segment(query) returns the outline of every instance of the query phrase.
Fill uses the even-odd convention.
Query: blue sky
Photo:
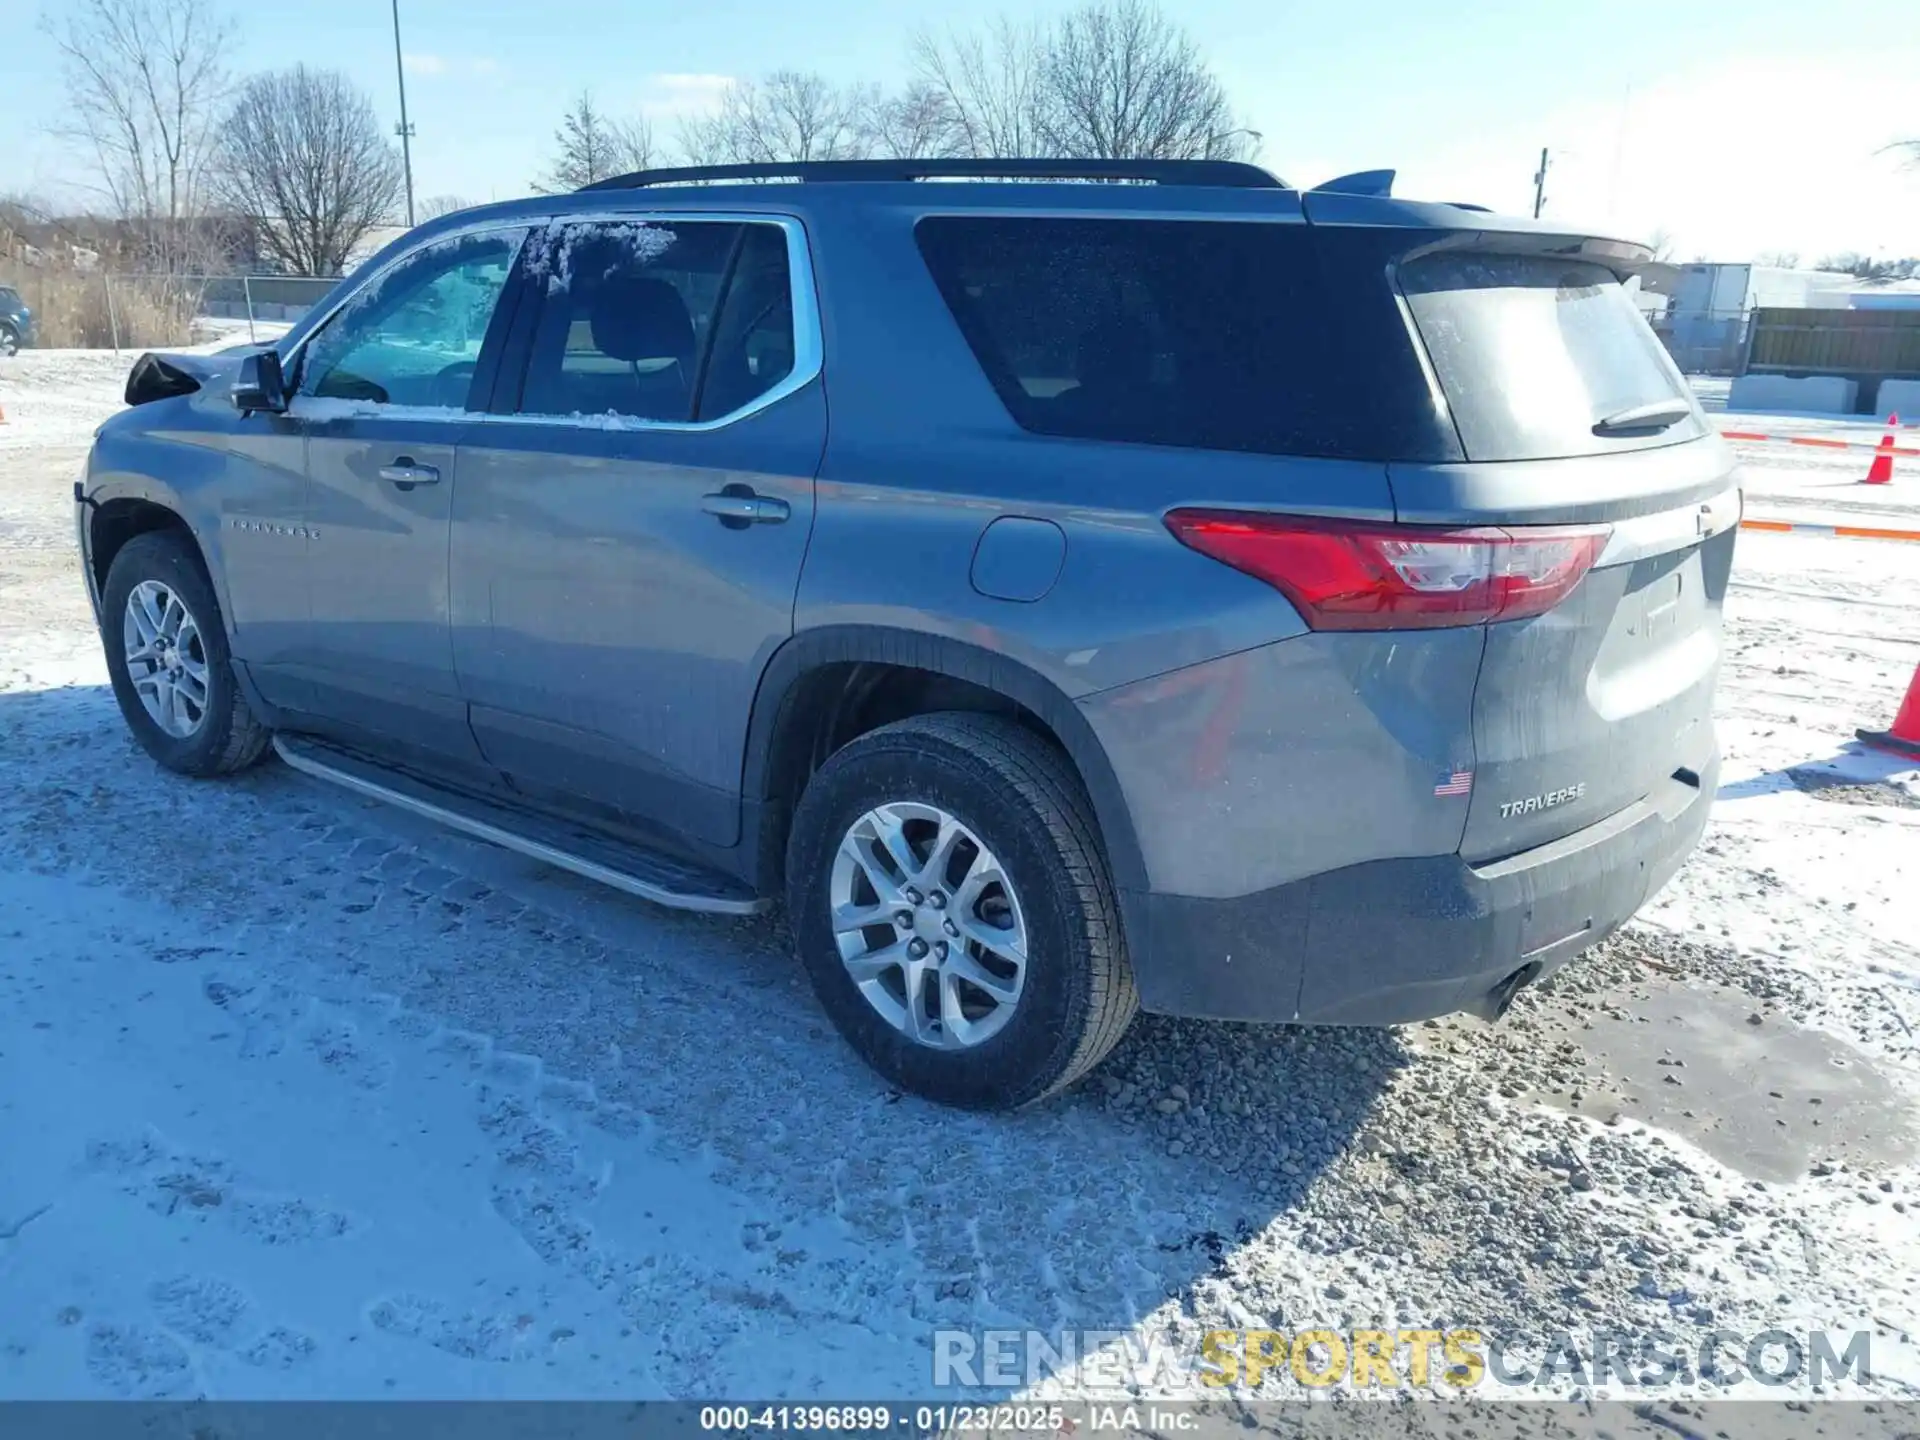
[[[1920,252],[1920,175],[1873,151],[1895,138],[1920,137],[1920,32],[1910,0],[1715,0],[1610,0],[1605,6],[1556,0],[1348,0],[1186,0],[1172,6],[1226,83],[1247,125],[1263,133],[1262,161],[1290,181],[1311,184],[1345,170],[1391,165],[1401,171],[1398,193],[1524,209],[1541,145],[1555,149],[1548,214],[1643,236],[1657,228],[1674,236],[1681,258],[1747,259],[1758,250]],[[711,0],[677,5],[651,0],[400,0],[418,196],[452,193],[476,200],[524,194],[543,166],[560,113],[583,86],[612,114],[647,114],[667,140],[681,115],[710,105],[726,79],[786,67],[818,70],[838,80],[901,81],[916,30],[983,25],[1003,8],[994,2],[938,5],[894,0]],[[230,60],[237,73],[304,62],[343,70],[369,92],[387,124],[397,117],[388,0],[297,1],[246,10]],[[83,168],[45,126],[58,113],[59,71],[50,41],[25,26],[9,35],[0,64],[0,189],[69,195]]]

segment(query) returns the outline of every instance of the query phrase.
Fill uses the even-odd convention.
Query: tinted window
[[[1435,441],[1409,432],[1403,416],[1384,424],[1373,396],[1403,390],[1355,367],[1342,330],[1352,324],[1349,297],[1327,295],[1308,230],[1303,224],[1004,217],[929,217],[915,230],[923,254],[968,342],[1015,420],[1029,430],[1055,435],[1270,453],[1381,458],[1432,453]],[[1376,311],[1393,303],[1381,269],[1365,278]],[[1412,354],[1404,326],[1396,323],[1401,361]],[[1424,398],[1416,366],[1403,365],[1417,398]]]
[[[1413,261],[1401,269],[1401,284],[1451,409],[1468,458],[1489,461],[1563,457],[1693,439],[1705,430],[1697,410],[1678,423],[1657,431],[1609,437],[1594,434],[1596,423],[1641,406],[1690,397],[1687,387],[1615,275],[1599,265],[1546,258],[1442,253]]]
[[[394,404],[465,407],[480,352],[524,232],[463,237],[430,245],[356,294],[307,345],[302,362],[301,390],[314,396]]]
[[[787,377],[795,366],[794,319],[785,233],[773,225],[747,225],[717,323],[699,400],[698,419],[719,418],[740,409]]]
[[[563,416],[620,415],[667,422],[702,417],[730,414],[770,388],[793,369],[792,315],[784,235],[775,225],[610,222],[562,227],[551,237],[547,256],[534,270],[547,276],[547,297],[535,333],[519,409],[524,413]]]

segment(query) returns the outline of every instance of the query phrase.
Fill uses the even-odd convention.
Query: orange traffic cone
[[[1893,477],[1893,451],[1895,444],[1895,433],[1900,424],[1897,413],[1888,418],[1888,428],[1876,450],[1867,475],[1862,483],[1869,484],[1889,484]]]
[[[1857,736],[1871,746],[1904,756],[1920,759],[1920,666],[1916,671],[1890,730],[1882,731],[1857,730]]]

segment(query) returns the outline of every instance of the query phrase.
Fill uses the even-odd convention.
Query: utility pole
[[[1540,217],[1544,203],[1544,185],[1549,165],[1549,149],[1543,146],[1540,156],[1539,167],[1534,177],[1535,189],[1533,215],[1536,219]]]
[[[402,142],[406,197],[407,226],[411,228],[415,225],[414,192],[410,153],[410,142],[415,130],[407,118],[398,0],[392,0],[392,8],[397,79],[399,96],[400,118],[395,130]]]

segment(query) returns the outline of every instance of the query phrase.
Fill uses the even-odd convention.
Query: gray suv
[[[239,356],[143,356],[76,489],[78,538],[120,709],[155,760],[190,776],[234,772],[273,748],[290,766],[672,907],[744,915],[783,900],[799,956],[837,1028],[890,1082],[949,1103],[1018,1106],[1072,1083],[1116,1044],[1136,1010],[1250,1021],[1386,1025],[1463,1010],[1485,1015],[1623,923],[1678,867],[1703,830],[1718,764],[1709,713],[1739,501],[1731,462],[1625,289],[1645,249],[1463,206],[1396,200],[1376,172],[1303,193],[1240,163],[863,162],[654,172],[441,217],[392,243],[274,347]]]

